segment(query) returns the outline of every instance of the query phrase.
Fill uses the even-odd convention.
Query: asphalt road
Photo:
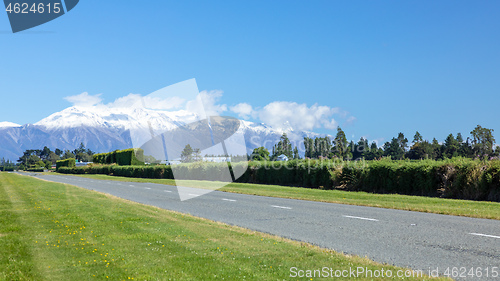
[[[500,280],[500,221],[377,208],[246,195],[216,191],[193,199],[181,202],[175,186],[146,183],[108,181],[61,175],[37,175],[36,177],[51,181],[70,184],[88,189],[106,193],[129,200],[141,203],[243,227],[317,245],[337,251],[367,257],[378,262],[392,264],[417,270],[423,270],[426,274],[437,269],[441,275],[448,269],[450,274],[455,267],[455,273],[464,273],[467,280]],[[188,189],[184,192],[196,193],[197,189]],[[494,277],[496,269],[499,277]],[[482,277],[477,277],[482,272]]]

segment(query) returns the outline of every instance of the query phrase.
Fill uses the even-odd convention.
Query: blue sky
[[[500,131],[500,122],[498,117],[500,80],[500,2],[495,1],[147,1],[100,1],[84,0],[68,14],[51,22],[24,32],[12,34],[6,13],[0,13],[0,92],[2,103],[0,120],[22,124],[34,122],[72,105],[63,98],[87,92],[91,95],[100,94],[104,104],[131,93],[145,95],[163,87],[194,77],[200,90],[218,90],[223,92],[217,102],[228,106],[225,115],[238,115],[230,109],[242,103],[252,106],[252,121],[282,120],[280,105],[293,111],[298,107],[296,118],[327,108],[330,113],[317,117],[328,121],[332,119],[346,131],[348,137],[356,140],[363,136],[373,140],[388,140],[401,131],[411,140],[417,129],[428,140],[434,137],[441,141],[450,133],[462,132],[466,137],[477,124]],[[318,122],[312,127],[315,132],[334,134],[331,123]],[[265,108],[269,109],[276,109],[275,116],[266,115]]]

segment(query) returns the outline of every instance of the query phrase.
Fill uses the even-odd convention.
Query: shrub
[[[56,161],[56,171],[57,171],[62,167],[75,167],[76,165],[76,160],[73,158],[67,158],[69,159],[61,160]]]
[[[93,155],[93,163],[100,164],[109,164],[116,163],[119,165],[144,165],[144,151],[141,149],[128,149],[124,150],[117,150],[109,153],[105,153],[97,154]]]

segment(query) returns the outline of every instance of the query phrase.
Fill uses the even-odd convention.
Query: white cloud
[[[116,108],[145,107],[150,109],[163,110],[170,110],[179,108],[186,101],[179,97],[173,97],[163,98],[146,96],[144,97],[138,94],[131,94],[117,99],[113,102],[105,105],[112,108]]]
[[[357,118],[353,116],[350,116],[350,118],[349,116],[345,122],[347,125],[350,125],[357,121]]]
[[[73,106],[87,107],[91,107],[101,103],[102,99],[100,98],[101,94],[95,95],[90,95],[86,92],[77,95],[65,97],[63,98],[73,104]]]
[[[188,101],[186,105],[187,111],[197,114],[200,116],[210,116],[219,115],[228,110],[226,104],[216,104],[222,96],[222,91],[201,91],[195,100]]]
[[[255,113],[252,106],[250,104],[246,103],[240,103],[236,105],[231,107],[230,108],[231,111],[237,113],[239,117],[243,119],[247,119],[255,116]]]
[[[118,98],[113,102],[106,104],[107,107],[114,108],[120,108],[135,107],[136,105],[140,105],[141,103],[142,96],[138,94],[132,94],[132,93],[128,95],[123,97]]]
[[[237,114],[240,118],[247,119],[251,117],[271,126],[274,128],[284,130],[292,129],[297,130],[306,130],[311,131],[318,128],[324,128],[334,130],[340,124],[332,117],[335,115],[343,119],[347,119],[346,124],[352,124],[357,118],[350,116],[348,112],[336,107],[323,106],[316,104],[309,106],[305,104],[299,104],[295,102],[281,101],[274,101],[261,108],[254,109],[249,103],[240,103],[234,106],[230,107],[231,111]]]
[[[308,130],[310,131],[319,128],[335,129],[339,123],[331,116],[339,112],[338,108],[333,108],[326,106],[322,106],[315,104],[309,107],[305,104],[300,104],[293,102],[278,101],[270,103],[263,108],[259,110],[257,114],[260,120],[265,123],[270,125],[275,128],[283,129],[287,129],[287,127],[291,127],[296,130]]]

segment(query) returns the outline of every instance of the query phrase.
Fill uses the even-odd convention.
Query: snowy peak
[[[0,128],[6,128],[17,127],[21,127],[23,126],[15,123],[9,122],[0,122]]]
[[[70,107],[60,112],[55,113],[45,118],[34,124],[38,126],[42,126],[50,130],[81,127],[83,126],[90,127],[106,127],[106,121],[100,116],[91,111],[87,110],[83,108],[75,107]]]
[[[155,130],[170,130],[196,120],[196,116],[188,112],[184,111],[169,112],[165,111],[159,111],[141,108],[113,108],[96,106],[94,107],[70,107],[48,116],[33,125],[42,126],[49,131],[54,130],[84,127],[127,130],[128,129],[151,127]]]

